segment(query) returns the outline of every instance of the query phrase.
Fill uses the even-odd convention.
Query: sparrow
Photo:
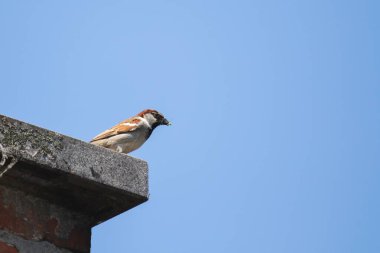
[[[115,126],[101,133],[93,138],[90,142],[95,145],[104,147],[118,152],[127,154],[141,147],[150,136],[155,128],[160,125],[165,125],[167,126],[171,124],[162,114],[155,110],[150,109],[146,109],[136,115],[121,122]]]

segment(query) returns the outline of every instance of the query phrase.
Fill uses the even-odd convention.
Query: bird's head
[[[155,110],[150,109],[146,109],[138,114],[138,116],[145,118],[153,129],[156,127],[160,125],[166,125],[168,126],[172,124],[159,112]]]

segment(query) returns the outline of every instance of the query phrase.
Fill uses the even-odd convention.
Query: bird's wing
[[[142,120],[137,117],[133,117],[123,121],[117,125],[101,133],[93,138],[90,142],[98,141],[99,140],[104,139],[120,134],[124,133],[128,133],[134,131],[142,125]]]

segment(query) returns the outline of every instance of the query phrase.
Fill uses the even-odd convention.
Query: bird
[[[101,133],[93,138],[90,142],[92,144],[110,149],[117,152],[127,154],[141,147],[150,136],[155,128],[158,126],[163,125],[169,126],[171,124],[161,113],[156,110],[150,109],[146,109],[134,116],[127,119],[123,121],[111,128]]]

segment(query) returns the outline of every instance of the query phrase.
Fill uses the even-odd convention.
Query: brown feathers
[[[148,139],[152,132],[157,126],[162,125],[170,125],[170,123],[162,114],[155,110],[148,109],[141,112],[135,116],[125,120],[121,122],[117,125],[103,132],[96,136],[90,141],[92,144],[100,146],[111,149],[118,152],[127,153],[131,152],[139,147]]]

